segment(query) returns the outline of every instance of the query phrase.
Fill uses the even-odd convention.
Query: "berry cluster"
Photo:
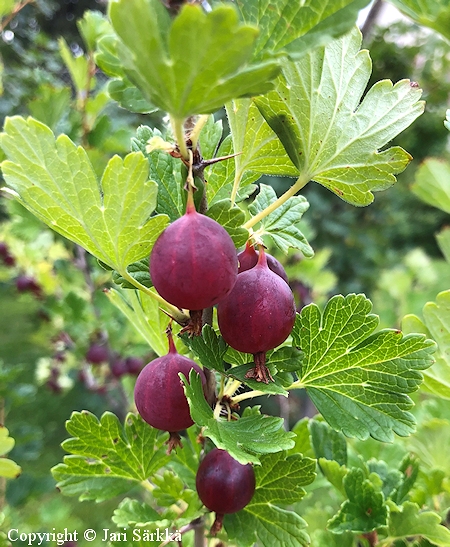
[[[227,345],[239,351],[253,354],[255,366],[245,376],[266,383],[273,379],[265,363],[266,352],[282,344],[292,331],[296,314],[294,298],[283,266],[260,246],[259,252],[248,242],[244,251],[238,253],[230,236],[222,226],[210,218],[197,212],[189,194],[185,215],[174,222],[160,235],[153,248],[150,259],[150,274],[154,287],[167,302],[181,309],[189,310],[191,323],[183,329],[193,335],[201,335],[203,310],[217,305],[218,326]],[[134,394],[137,410],[144,420],[155,428],[170,432],[169,452],[180,443],[179,432],[193,425],[189,407],[179,375],[183,373],[187,378],[192,368],[198,373],[204,387],[206,382],[205,374],[193,360],[178,354],[170,330],[168,330],[169,352],[146,365],[137,378]],[[249,503],[255,490],[255,477],[252,465],[241,465],[228,452],[215,448],[206,455],[199,466],[196,482],[198,495],[207,508],[216,513],[216,519],[211,530],[213,535],[221,529],[224,515],[239,511]]]

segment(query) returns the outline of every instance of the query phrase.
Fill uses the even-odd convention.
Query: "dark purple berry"
[[[250,269],[254,267],[258,262],[259,252],[255,250],[255,248],[247,242],[245,250],[238,254],[239,266],[238,273],[241,273]],[[268,268],[278,275],[288,284],[288,278],[286,273],[281,263],[274,257],[268,253],[265,252]]]
[[[87,352],[85,357],[87,362],[92,363],[90,364],[96,365],[100,364],[109,360],[109,351],[107,345],[105,344],[92,343],[89,348]]]
[[[160,235],[153,248],[150,259],[150,274],[155,288],[164,299],[178,308],[197,311],[214,306],[229,294],[236,282],[238,266],[236,251],[232,240],[224,228],[214,220],[197,212],[191,200],[188,200],[186,213],[174,222]]]
[[[295,320],[296,312],[293,294],[286,282],[268,268],[264,250],[261,246],[259,258],[256,266],[238,275],[237,281],[230,295],[218,304],[218,322],[220,331],[225,341],[233,348],[241,352],[253,354],[255,359],[255,367],[247,373],[246,377],[267,383],[270,373],[265,365],[265,356],[266,352],[279,346],[291,333]]]
[[[237,512],[244,508],[252,499],[255,489],[255,474],[251,464],[243,465],[236,460],[225,450],[215,448],[204,457],[199,466],[196,477],[196,488],[200,499],[208,509],[216,513],[216,519],[210,532],[214,535],[222,528],[223,515]]]
[[[171,334],[169,334],[169,353],[150,362],[141,371],[136,381],[134,392],[135,403],[138,411],[142,418],[153,427],[172,433],[169,442],[169,451],[180,442],[177,432],[185,429],[193,425],[188,402],[185,395],[182,382],[178,374],[183,373],[185,377],[189,379],[189,373],[193,369],[199,374],[203,385],[206,383],[205,375],[198,365],[192,360],[177,353]]]
[[[131,356],[126,358],[125,363],[126,368],[127,372],[128,373],[132,375],[138,375],[142,369],[144,364],[142,359],[138,357],[135,357]]]

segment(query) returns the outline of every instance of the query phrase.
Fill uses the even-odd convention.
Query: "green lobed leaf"
[[[450,7],[447,0],[391,0],[389,1],[408,16],[420,24],[429,27],[438,32],[448,39],[450,39]]]
[[[255,468],[256,486],[255,493],[251,501],[243,510],[236,514],[225,516],[224,526],[231,540],[240,538],[245,526],[244,536],[251,546],[257,540],[259,545],[266,547],[282,545],[307,545],[308,537],[304,531],[306,524],[294,511],[286,511],[277,506],[290,504],[300,501],[306,493],[303,487],[313,482],[315,475],[315,460],[296,454],[288,456],[283,450],[275,454],[266,455],[261,458],[261,465]],[[296,532],[294,526],[299,526]]]
[[[145,503],[141,503],[137,500],[128,498],[124,498],[114,512],[111,520],[120,528],[140,526],[145,526],[161,519],[160,515],[151,507]]]
[[[310,539],[305,530],[307,523],[296,513],[271,504],[253,505],[251,512],[245,509],[237,513],[225,516],[224,525],[230,539],[241,547],[253,547],[256,541],[263,547],[301,547],[310,545]]]
[[[390,498],[401,485],[403,480],[403,475],[401,471],[397,469],[393,469],[384,460],[376,460],[375,458],[371,458],[366,464],[369,472],[376,475],[377,480],[381,479],[382,483],[382,487],[381,490],[385,499]]]
[[[441,292],[437,295],[436,302],[428,302],[423,309],[424,324],[418,317],[411,315],[405,316],[402,322],[402,327],[406,333],[414,331],[421,332],[437,341],[437,348],[435,356],[435,364],[429,369],[424,372],[424,387],[433,394],[446,399],[450,399],[450,290]]]
[[[417,479],[419,472],[419,460],[412,454],[406,454],[403,459],[400,465],[399,470],[402,475],[402,480],[390,497],[397,505],[405,501],[411,489],[414,485]]]
[[[225,371],[223,359],[228,347],[222,337],[216,333],[210,325],[206,324],[203,326],[201,336],[190,337],[186,334],[182,335],[181,338],[186,345],[199,359],[201,364],[205,367],[224,373]]]
[[[357,28],[348,34],[324,47],[314,49],[295,63],[285,60],[283,66],[283,75],[278,78],[275,90],[253,100],[283,144],[304,183],[313,180],[324,186],[344,200],[356,206],[369,205],[373,200],[373,192],[389,188],[396,180],[394,175],[403,171],[411,160],[411,156],[398,146],[380,150],[399,133],[407,127],[423,112],[424,104],[420,100],[421,90],[408,80],[402,80],[394,85],[388,79],[376,83],[360,102],[371,73],[371,61],[367,50],[361,50],[361,33]]]
[[[423,467],[430,471],[435,470],[439,470],[444,472],[448,477],[450,474],[450,462],[447,456],[450,445],[450,419],[433,418],[421,424],[417,432],[412,438],[408,440],[408,445],[412,453],[418,457]]]
[[[436,234],[436,239],[439,247],[447,262],[450,264],[450,227],[446,225],[440,232]]]
[[[294,58],[299,57],[309,50],[321,45],[350,31],[356,22],[359,11],[368,4],[370,0],[307,0],[303,2],[289,2],[285,0],[237,0],[236,3],[239,8],[241,16],[245,22],[254,24],[261,28],[261,32],[257,42],[256,53],[285,50]]]
[[[294,434],[283,430],[283,419],[259,414],[246,415],[234,421],[228,421],[214,418],[213,411],[209,406],[204,397],[202,386],[199,376],[191,371],[189,381],[181,375],[185,385],[184,389],[189,403],[192,419],[203,428],[202,432],[203,436],[210,438],[218,448],[226,450],[237,460],[243,464],[250,463],[259,463],[261,455],[272,453],[291,448],[294,444],[293,440]]]
[[[105,16],[99,11],[86,10],[84,13],[82,18],[77,21],[77,26],[85,44],[89,52],[93,52],[94,51],[99,40],[104,36],[111,35],[112,31],[111,25]]]
[[[363,533],[372,531],[387,524],[388,512],[382,493],[377,491],[371,481],[365,477],[363,470],[358,468],[352,468],[346,475],[343,480],[344,487],[348,498],[341,506],[339,511],[328,523],[328,529],[333,532],[338,533],[349,531]]]
[[[414,184],[410,187],[414,194],[426,203],[443,211],[450,214],[450,163],[444,160],[435,158],[427,158],[421,165],[417,171]]]
[[[31,118],[26,119],[16,116],[6,120],[0,143],[8,159],[2,163],[3,174],[7,184],[22,205],[54,230],[83,247],[100,260],[123,275],[128,265],[148,255],[156,239],[169,222],[166,215],[150,216],[155,207],[158,188],[156,183],[148,180],[148,162],[141,153],[128,154],[123,160],[115,155],[109,162],[99,183],[85,151],[76,145],[65,135],[60,135],[56,140],[50,129],[43,124]]]
[[[304,213],[309,207],[309,203],[303,195],[290,197],[287,201],[265,217],[260,223],[260,227],[257,229],[260,236],[268,235],[282,252],[287,253],[290,247],[300,250],[305,257],[312,257],[314,252],[298,225]],[[253,202],[249,207],[249,212],[254,216],[270,206],[277,198],[275,191],[272,187],[264,184],[260,184],[260,191]]]
[[[128,413],[123,427],[116,416],[109,412],[105,412],[99,421],[91,412],[74,412],[66,424],[67,431],[74,436],[62,443],[63,449],[72,454],[64,457],[64,463],[56,465],[52,471],[58,487],[65,495],[78,496],[80,500],[91,500],[102,501],[127,491],[148,478],[167,463],[168,459],[163,444],[166,439],[166,435],[148,425],[138,416]]]
[[[109,4],[109,13],[112,24],[123,45],[119,50],[120,58],[128,77],[151,103],[180,120],[194,114],[205,114],[214,112],[230,99],[242,96],[251,96],[266,92],[273,87],[272,81],[280,71],[277,60],[267,60],[252,64],[251,59],[258,32],[256,27],[239,23],[236,9],[231,5],[220,6],[205,14],[200,6],[184,5],[177,16],[172,20],[160,0],[115,0]]]
[[[430,511],[420,511],[420,508],[414,503],[407,501],[400,507],[391,505],[388,526],[389,539],[393,540],[397,538],[410,538],[418,536],[428,539],[435,545],[446,547],[450,544],[450,530],[441,524],[441,518],[437,513]]]
[[[340,433],[331,429],[329,425],[324,422],[316,420],[309,420],[309,429],[311,436],[311,440],[314,451],[317,458],[324,458],[328,460],[333,460],[342,465],[347,465],[347,442],[344,436]]]
[[[232,204],[230,199],[223,199],[225,200],[216,201],[206,212],[207,216],[211,218],[223,226],[227,230],[235,245],[238,248],[245,244],[249,236],[248,230],[242,227],[245,220],[245,213],[237,206]]]
[[[407,437],[414,429],[415,420],[408,411],[413,404],[408,394],[416,390],[424,378],[420,372],[434,363],[430,354],[435,350],[435,343],[419,334],[402,335],[398,330],[384,330],[374,333],[379,318],[371,313],[372,304],[363,294],[344,296],[338,295],[330,299],[322,314],[314,303],[304,307],[297,318],[292,333],[293,345],[302,348],[305,354],[301,371],[298,375],[299,379],[293,386],[305,388],[318,410],[333,429],[361,439],[371,436],[380,441],[392,442],[395,433]]]
[[[345,490],[344,486],[343,481],[348,472],[348,468],[344,465],[340,465],[337,461],[333,460],[329,460],[322,457],[318,459],[318,464],[320,469],[324,476],[341,494],[345,496]]]

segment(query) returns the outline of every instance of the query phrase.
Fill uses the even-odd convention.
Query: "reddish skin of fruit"
[[[108,349],[105,345],[92,343],[87,352],[85,357],[88,362],[92,364],[97,365],[102,363],[108,361],[109,357]]]
[[[207,382],[204,373],[194,361],[177,353],[172,337],[169,334],[169,353],[152,361],[145,366],[137,378],[134,391],[135,404],[139,413],[144,420],[155,428],[173,433],[186,429],[194,423],[191,417],[188,402],[185,395],[182,382],[178,375],[181,371],[187,379],[192,368],[199,374],[203,385]]]
[[[236,460],[225,450],[215,448],[205,456],[200,464],[196,477],[196,486],[199,497],[206,507],[217,514],[216,520],[211,530],[213,535],[219,531],[222,525],[223,515],[237,512],[244,508],[252,499],[255,489],[255,476],[253,468],[250,464],[243,465]]]
[[[115,378],[119,379],[123,376],[128,373],[126,362],[125,360],[119,357],[115,359],[111,365],[110,370],[111,368],[111,373]]]
[[[256,265],[258,261],[259,253],[247,242],[245,250],[238,254],[239,265],[238,274],[248,270],[252,268]],[[287,283],[289,282],[287,275],[283,267],[279,261],[271,255],[265,252],[267,262],[269,269],[278,275]]]
[[[232,348],[245,353],[252,353],[255,357],[255,369],[246,376],[267,383],[268,370],[265,366],[265,353],[281,344],[289,335],[294,325],[296,313],[294,298],[289,286],[276,274],[268,268],[263,248],[261,247],[258,263],[255,267],[240,274],[233,290],[228,297],[218,304],[218,320],[219,328],[224,339]]]
[[[143,360],[140,358],[130,356],[132,357],[127,357],[125,361],[126,369],[127,373],[134,375],[138,375],[142,369],[143,367]]]
[[[197,213],[193,204],[188,200],[186,214],[174,222],[160,235],[153,248],[150,259],[150,274],[155,288],[165,300],[181,309],[200,310],[214,306],[230,293],[236,281],[238,266],[236,252],[232,239],[221,225],[204,215]]]

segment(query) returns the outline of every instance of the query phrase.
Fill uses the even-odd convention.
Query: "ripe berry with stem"
[[[201,331],[201,310],[212,307],[228,295],[233,288],[237,277],[238,264],[235,247],[231,238],[223,227],[211,218],[198,213],[195,208],[191,190],[188,195],[186,213],[174,222],[160,235],[153,248],[150,259],[150,274],[154,285],[159,294],[170,303],[182,309],[191,310],[191,332],[198,335]]]
[[[168,451],[181,444],[178,432],[193,425],[188,402],[185,395],[182,382],[178,373],[183,373],[185,377],[189,378],[189,373],[193,369],[199,374],[203,385],[206,383],[205,375],[198,365],[191,359],[178,354],[170,330],[168,330],[169,351],[167,355],[154,359],[143,368],[136,381],[134,392],[135,403],[138,411],[142,418],[153,427],[170,433],[168,444]]]
[[[214,448],[204,457],[199,466],[196,477],[196,489],[201,500],[208,509],[216,513],[216,517],[211,529],[211,534],[215,535],[222,527],[224,515],[237,512],[244,508],[252,499],[255,489],[255,474],[251,464],[244,465],[237,461],[225,450]]]
[[[294,325],[296,312],[293,294],[286,282],[268,268],[265,251],[261,245],[257,266],[239,274],[237,281],[232,291],[227,298],[220,302],[218,306],[218,320],[219,328],[224,339],[232,348],[245,353],[252,353],[254,357],[255,367],[246,374],[246,378],[251,378],[267,383],[272,378],[265,364],[266,358],[266,352],[280,345],[289,335]]]

